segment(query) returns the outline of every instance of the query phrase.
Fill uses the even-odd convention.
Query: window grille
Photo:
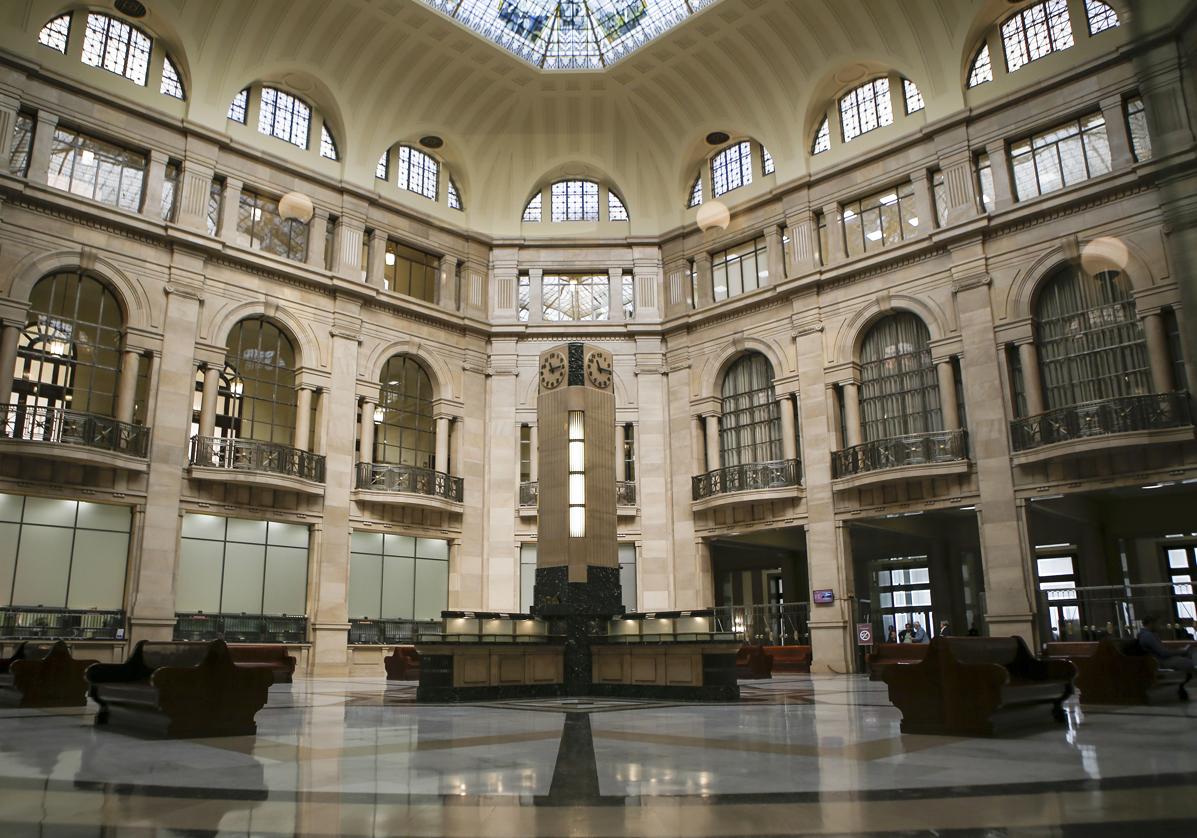
[[[247,121],[247,110],[249,89],[245,88],[237,94],[231,102],[227,114],[227,118],[245,124]]]
[[[1001,31],[1008,71],[1012,73],[1029,63],[1055,52],[1071,48],[1074,43],[1067,4],[1067,0],[1046,0],[1015,13],[1002,24]]]
[[[898,313],[885,318],[872,327],[862,343],[860,360],[861,370],[860,396],[863,438],[867,442],[943,430],[943,425],[936,372],[932,362],[928,329],[918,317],[909,313]]]
[[[68,13],[60,16],[48,22],[42,29],[39,34],[38,40],[40,44],[47,46],[63,54],[66,53],[72,16]]]
[[[782,456],[780,415],[773,384],[773,372],[768,359],[758,353],[749,353],[732,364],[725,374],[721,390],[722,401],[719,437],[722,467],[778,461]]]
[[[1091,36],[1106,30],[1118,27],[1120,22],[1116,13],[1109,5],[1101,0],[1085,0],[1085,6],[1089,32]]]
[[[160,89],[160,93],[182,100],[185,96],[181,80],[177,69],[168,57],[164,57],[164,61]]]
[[[703,193],[701,173],[695,179],[690,191],[687,207],[692,208],[701,205],[703,201]]]
[[[751,143],[745,140],[723,150],[711,160],[712,184],[713,195],[717,197],[742,186],[750,184],[752,180]]]
[[[307,104],[285,92],[269,87],[262,87],[261,92],[258,126],[259,132],[276,137],[304,149],[308,147],[309,131],[311,116],[311,109]]]
[[[983,43],[977,53],[972,63],[968,80],[967,86],[971,88],[993,80],[992,65],[988,43]]]
[[[435,423],[433,407],[434,395],[430,377],[421,365],[410,356],[398,355],[388,360],[382,371],[377,408],[373,417],[375,427],[372,463],[406,465],[428,469],[435,469]]]
[[[232,437],[291,446],[296,421],[295,353],[290,339],[276,326],[263,318],[255,317],[240,321],[231,332],[226,347],[226,363],[232,378],[232,391],[235,396],[232,406],[236,413],[228,424]]]
[[[526,206],[522,217],[522,221],[531,223],[540,222],[542,219],[542,193],[539,192],[532,197]]]
[[[612,191],[608,190],[608,219],[612,221],[628,221],[629,217],[625,206],[621,199]]]
[[[146,165],[145,155],[90,137],[60,126],[56,128],[52,142],[48,175],[49,186],[136,213],[140,208]]]
[[[921,92],[913,82],[907,79],[903,79],[904,96],[906,113],[910,114],[924,109],[925,105]]]
[[[552,222],[583,221],[597,222],[599,218],[598,199],[598,183],[591,181],[577,180],[555,182],[551,188],[551,218]]]
[[[825,116],[821,122],[817,131],[812,147],[812,154],[816,155],[830,150],[830,139],[829,118]]]
[[[1100,113],[1095,113],[1012,144],[1010,151],[1017,198],[1021,201],[1049,193],[1111,171],[1111,157],[1104,116]]]
[[[888,78],[883,77],[863,84],[843,96],[840,101],[840,112],[843,137],[845,142],[880,127],[892,124],[893,116]]]
[[[336,143],[331,133],[328,129],[327,125],[322,124],[321,131],[320,156],[334,161],[339,160],[339,155]]]
[[[1152,158],[1152,146],[1142,97],[1135,96],[1126,102],[1126,114],[1132,149],[1136,161],[1143,161]]]
[[[238,232],[241,244],[293,260],[302,261],[306,258],[308,233],[308,225],[293,219],[282,219],[279,213],[277,201],[244,188],[240,192],[238,216]]]
[[[151,40],[144,33],[124,22],[106,15],[92,13],[88,17],[81,62],[89,66],[100,67],[144,86],[146,83],[151,51]]]
[[[898,186],[845,205],[842,211],[846,248],[849,256],[857,256],[880,249],[917,235],[920,221],[916,211],[913,185],[908,182]]]

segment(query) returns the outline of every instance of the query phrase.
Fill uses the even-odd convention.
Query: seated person
[[[1137,638],[1138,645],[1146,653],[1156,658],[1161,668],[1193,671],[1197,666],[1197,650],[1191,645],[1187,646],[1180,652],[1168,649],[1162,643],[1156,633],[1159,618],[1155,615],[1147,615],[1142,620],[1142,626]]]
[[[918,621],[913,622],[913,629],[911,634],[908,639],[912,643],[924,644],[929,642],[929,640],[926,632]]]

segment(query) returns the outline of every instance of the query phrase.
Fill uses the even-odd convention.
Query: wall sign
[[[815,605],[824,604],[832,604],[834,601],[834,594],[832,589],[817,589],[813,591],[813,601]]]

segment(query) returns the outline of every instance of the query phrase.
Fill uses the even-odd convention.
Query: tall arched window
[[[227,379],[228,397],[222,392],[217,408],[236,411],[236,416],[227,416],[227,436],[291,446],[296,422],[295,354],[291,341],[278,327],[263,318],[257,317],[240,321],[231,332],[226,348],[226,369],[222,377],[221,388],[224,392]]]
[[[1086,402],[1153,392],[1145,338],[1127,279],[1120,271],[1112,270],[1091,275],[1069,267],[1053,277],[1041,290],[1035,303],[1034,322],[1046,407],[1050,410]]]
[[[430,377],[421,365],[410,356],[398,355],[388,360],[381,374],[379,399],[374,418],[375,426],[373,462],[380,464],[395,464],[430,469],[435,468],[435,423],[433,411],[433,390]]]
[[[898,313],[886,317],[871,328],[864,340],[861,350],[861,384],[860,397],[864,441],[873,441],[942,430],[943,424],[936,373],[931,357],[928,329],[918,317],[909,313]]]
[[[120,355],[123,314],[117,298],[102,282],[80,271],[67,271],[44,277],[34,286],[26,327],[19,339],[11,402],[25,406],[69,410],[109,417],[114,417],[120,370]]]
[[[720,430],[720,448],[723,467],[782,460],[780,417],[773,385],[773,372],[769,361],[760,353],[750,353],[737,360],[726,372],[722,386],[722,412]]]

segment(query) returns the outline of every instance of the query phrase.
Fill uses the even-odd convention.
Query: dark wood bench
[[[877,681],[882,680],[882,673],[887,666],[897,664],[911,664],[921,662],[926,656],[929,645],[921,643],[882,643],[874,645],[866,660],[869,672],[870,680]]]
[[[809,673],[812,661],[812,650],[810,645],[788,645],[784,646],[765,646],[763,651],[773,659],[772,671],[780,673]]]
[[[1136,640],[1107,638],[1099,642],[1050,642],[1045,645],[1045,657],[1070,660],[1077,668],[1075,683],[1081,702],[1085,704],[1136,705],[1155,704],[1172,700],[1188,701],[1187,685],[1193,675],[1192,671],[1163,669],[1156,658],[1141,649]],[[1179,642],[1176,646],[1179,654],[1187,644]]]
[[[119,664],[93,664],[86,672],[90,697],[101,706],[95,723],[171,738],[188,738],[253,735],[256,731],[255,715],[266,703],[274,674],[266,668],[244,668],[235,664],[224,640],[208,642],[138,642],[126,663]]]
[[[228,647],[233,660],[239,667],[255,669],[266,669],[272,672],[274,683],[292,683],[296,664],[296,657],[287,654],[286,646],[279,644],[233,644]]]
[[[1075,668],[1070,661],[1055,659],[1037,660],[1020,637],[942,637],[931,640],[924,661],[905,665],[886,665],[880,676],[888,687],[890,701],[902,712],[902,733],[991,736],[1003,728],[1029,723],[1066,719],[1062,704],[1072,693]]]
[[[65,641],[38,643],[23,642],[16,649],[12,657],[0,659],[0,705],[27,708],[48,707],[85,706],[87,699],[87,682],[84,676],[85,670],[97,661],[74,659]]]
[[[394,647],[392,654],[383,659],[387,680],[420,680],[420,654],[416,650],[414,645],[402,645]]]
[[[763,646],[743,645],[737,653],[735,661],[736,675],[737,679],[764,679],[771,678],[773,663],[773,659],[765,650]]]

